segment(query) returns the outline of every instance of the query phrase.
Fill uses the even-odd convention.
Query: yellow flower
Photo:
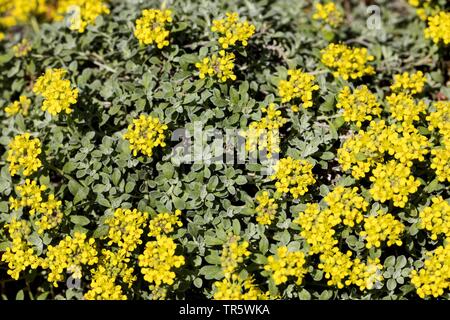
[[[241,263],[250,255],[250,251],[247,250],[249,244],[246,240],[239,244],[240,236],[232,236],[228,242],[224,244],[222,251],[221,258],[221,264],[222,270],[226,278],[230,277],[236,270],[240,263]]]
[[[31,104],[31,100],[25,96],[20,95],[22,96],[19,97],[19,101],[15,101],[10,105],[5,108],[5,111],[9,117],[19,113],[23,115],[23,116],[27,116],[28,114],[29,108]]]
[[[331,212],[336,216],[341,216],[343,224],[352,227],[359,223],[363,220],[362,212],[366,211],[369,204],[365,199],[357,194],[358,190],[358,187],[351,188],[347,188],[340,186],[338,186],[323,199],[328,205]]]
[[[319,90],[319,86],[315,82],[315,76],[305,73],[301,70],[288,70],[288,80],[281,80],[278,86],[278,91],[279,95],[282,99],[282,103],[289,102],[295,99],[301,99],[303,108],[308,108],[313,106],[312,97],[314,91]]]
[[[273,154],[276,154],[280,152],[280,135],[279,130],[287,121],[287,119],[283,118],[281,114],[281,110],[277,110],[276,105],[272,103],[266,108],[261,108],[262,112],[266,114],[261,120],[251,122],[249,125],[247,130],[241,131],[240,135],[246,138],[246,151],[252,152],[266,150],[268,159],[272,158]]]
[[[95,247],[95,240],[92,238],[87,239],[86,233],[75,232],[73,237],[68,235],[55,246],[49,245],[47,249],[46,257],[43,262],[42,267],[50,270],[47,277],[48,281],[53,283],[54,287],[58,287],[58,281],[63,281],[64,279],[63,271],[65,270],[69,273],[71,273],[74,279],[82,279],[82,266],[87,265],[92,266],[98,262],[97,251]]]
[[[144,212],[140,212],[136,209],[131,210],[118,208],[114,212],[113,216],[106,219],[104,224],[109,226],[108,236],[109,240],[108,245],[116,244],[129,255],[136,249],[138,245],[142,243],[141,236],[144,232],[143,228],[145,227],[148,217],[148,213]]]
[[[448,144],[450,144],[450,101],[441,101],[433,103],[435,111],[430,113],[426,119],[429,125],[427,129],[432,130],[438,129],[440,134],[444,139],[444,141],[448,141]]]
[[[428,230],[432,233],[431,238],[433,240],[437,240],[438,236],[441,234],[450,239],[450,204],[441,196],[431,198],[432,204],[424,208],[419,214],[420,219],[419,228]]]
[[[321,60],[324,65],[331,69],[334,69],[333,74],[336,77],[341,77],[345,80],[352,79],[357,79],[367,75],[371,75],[375,73],[374,67],[366,65],[369,62],[374,60],[374,56],[368,54],[367,48],[351,48],[344,44],[338,44],[330,43],[326,49],[321,50]]]
[[[196,63],[196,66],[199,71],[199,75],[200,79],[204,79],[207,76],[211,77],[215,77],[221,82],[225,82],[229,79],[235,81],[237,76],[233,73],[235,57],[234,53],[228,53],[223,50],[219,50],[219,55],[214,54],[210,57],[206,57],[201,60],[201,62]]]
[[[282,246],[277,249],[276,255],[267,257],[267,263],[264,267],[264,269],[270,272],[276,286],[287,282],[289,277],[296,277],[296,284],[299,285],[302,283],[304,275],[307,273],[307,269],[305,267],[306,262],[304,253],[299,251],[295,252],[289,252],[287,246]]]
[[[396,158],[401,163],[411,167],[413,164],[412,160],[425,161],[424,157],[429,151],[430,143],[426,137],[421,135],[418,130],[410,126],[397,125],[387,126],[385,120],[376,122],[372,121],[366,131],[360,130],[357,135],[352,136],[347,139],[337,153],[339,162],[345,172],[351,168],[353,177],[359,179],[365,176],[375,164],[381,161],[386,153]]]
[[[137,277],[133,274],[135,268],[127,266],[130,261],[125,250],[121,249],[116,252],[110,251],[112,250],[103,249],[102,254],[99,258],[99,264],[96,269],[92,270],[92,278],[90,286],[90,290],[85,293],[84,297],[88,300],[126,300],[127,296],[123,293],[122,286],[116,283],[120,280],[127,284],[129,288],[136,281]]]
[[[145,155],[149,157],[153,156],[153,148],[158,146],[165,147],[166,143],[164,142],[165,138],[164,131],[168,129],[167,125],[161,123],[159,119],[151,116],[142,115],[138,118],[133,120],[133,123],[128,126],[128,131],[124,134],[124,138],[130,142],[130,148],[134,156],[137,156],[138,152],[140,152]]]
[[[443,182],[447,181],[450,182],[450,143],[448,143],[443,146],[432,150],[431,152],[432,156],[432,161],[430,167],[434,170],[439,181]]]
[[[70,29],[83,33],[88,25],[95,25],[95,21],[97,17],[103,14],[109,14],[110,12],[107,6],[105,1],[99,0],[59,0],[57,4],[55,20],[60,21],[67,15],[69,15]]]
[[[315,12],[312,17],[316,20],[321,20],[328,24],[332,27],[337,27],[341,25],[344,19],[342,10],[336,6],[334,2],[328,2],[324,4],[318,3],[315,4]]]
[[[12,47],[15,57],[23,57],[27,55],[32,49],[32,47],[27,39],[22,39],[22,41],[16,45]]]
[[[369,191],[374,199],[383,203],[389,200],[393,200],[393,205],[397,207],[403,208],[406,204],[408,200],[408,195],[416,192],[421,181],[415,179],[412,175],[409,167],[401,163],[396,162],[394,159],[385,164],[378,163],[376,168],[372,171],[372,175],[369,180],[373,183]]]
[[[401,234],[405,231],[405,226],[399,221],[395,219],[393,215],[384,213],[382,210],[379,210],[375,216],[369,216],[364,219],[364,230],[359,233],[361,237],[365,238],[367,248],[376,247],[380,247],[382,243],[386,241],[387,246],[396,245],[401,246],[402,242],[400,238]]]
[[[277,212],[278,206],[274,199],[269,197],[269,192],[265,191],[260,195],[256,196],[256,201],[259,203],[255,210],[257,214],[256,218],[257,222],[263,225],[270,225],[275,218]]]
[[[353,284],[358,286],[361,291],[372,288],[377,281],[383,280],[381,272],[382,266],[377,259],[370,259],[369,257],[367,264],[363,263],[359,258],[352,260],[352,254],[349,250],[345,253],[341,252],[336,246],[331,250],[327,251],[320,255],[320,264],[317,266],[325,272],[325,278],[328,279],[327,284],[330,286],[336,286],[340,289]]]
[[[44,13],[46,9],[46,5],[45,0],[12,0],[10,1],[1,1],[0,6],[0,26],[8,28],[18,25],[27,23],[33,15],[38,15]]]
[[[314,165],[307,160],[299,159],[298,160],[288,157],[279,160],[275,166],[275,174],[271,178],[272,180],[276,180],[275,185],[278,193],[289,193],[296,199],[303,195],[308,191],[308,187],[316,182],[312,172]]]
[[[446,245],[437,247],[433,252],[426,252],[427,257],[422,268],[419,270],[413,270],[411,273],[411,283],[416,287],[416,291],[420,298],[424,298],[427,296],[432,296],[436,298],[443,295],[446,290],[450,289],[450,242],[447,241]]]
[[[339,242],[333,237],[336,232],[333,228],[341,223],[340,213],[336,214],[329,209],[321,210],[318,203],[308,203],[305,210],[299,213],[298,218],[293,221],[301,227],[300,236],[306,240],[310,247],[309,252],[310,255],[329,251]]]
[[[14,138],[8,145],[9,150],[7,152],[7,161],[10,163],[9,168],[10,174],[13,176],[21,172],[24,176],[29,176],[39,169],[42,165],[42,164],[38,157],[41,153],[41,144],[38,138],[31,138],[31,136],[28,132],[14,137]]]
[[[377,118],[381,113],[380,103],[377,101],[377,97],[369,90],[367,86],[364,85],[351,92],[350,87],[346,86],[339,92],[337,107],[344,110],[343,116],[345,121],[350,122],[356,122],[357,127],[360,127],[364,121],[371,121],[375,115]]]
[[[425,38],[431,38],[434,43],[438,44],[442,41],[444,45],[448,45],[450,42],[450,33],[447,31],[450,30],[450,12],[439,11],[435,16],[428,17],[428,26],[425,30]]]
[[[363,263],[359,258],[353,260],[353,264],[352,269],[349,275],[349,279],[345,281],[347,285],[353,284],[358,286],[361,291],[367,290],[371,290],[377,282],[380,282],[384,279],[381,271],[383,268],[378,258],[373,259],[371,258],[368,259],[367,263]]]
[[[390,87],[392,91],[396,92],[400,92],[409,93],[413,95],[422,92],[426,82],[426,78],[422,72],[418,70],[418,72],[411,74],[407,72],[400,74],[394,75],[394,82]]]
[[[47,187],[43,185],[38,185],[36,181],[32,181],[26,178],[25,183],[16,187],[17,198],[11,197],[9,198],[11,210],[19,210],[24,208],[28,209],[30,217],[37,217],[35,223],[38,229],[38,234],[42,234],[47,230],[53,229],[61,223],[63,215],[60,209],[62,202],[56,199],[54,194],[49,194],[45,202],[42,193],[47,190]]]
[[[67,72],[65,69],[47,69],[44,75],[40,76],[37,80],[33,88],[33,92],[41,95],[45,98],[42,107],[42,111],[47,111],[54,116],[63,111],[67,114],[72,113],[71,105],[77,103],[78,93],[78,88],[71,89],[71,85],[70,80],[63,79]]]
[[[389,147],[388,152],[390,155],[394,155],[395,158],[402,163],[407,165],[408,167],[412,167],[413,163],[412,160],[425,161],[425,155],[429,153],[429,149],[431,145],[430,141],[424,136],[420,134],[419,130],[413,127],[406,127],[402,125],[392,128],[398,133],[397,135],[393,134],[390,137],[391,146]]]
[[[29,207],[29,213],[32,217],[40,208],[43,200],[42,193],[48,188],[45,186],[39,186],[35,180],[26,179],[24,184],[20,185],[16,187],[16,193],[18,194],[18,198],[10,197],[10,206],[12,210],[18,210],[25,207]]]
[[[178,219],[181,214],[181,210],[176,210],[174,214],[169,213],[165,212],[166,213],[160,213],[150,220],[149,227],[150,231],[148,236],[156,237],[162,235],[166,235],[174,231],[174,226],[180,227],[184,224]]]
[[[328,279],[327,284],[330,286],[336,286],[340,289],[344,288],[345,284],[345,279],[350,275],[353,264],[351,257],[352,253],[348,250],[346,253],[342,253],[336,246],[330,250],[324,251],[320,256],[320,262],[318,268],[323,270],[325,274],[325,278]]]
[[[409,93],[401,92],[399,93],[393,93],[389,96],[385,97],[392,117],[398,121],[402,121],[405,126],[412,125],[414,121],[420,121],[420,114],[425,113],[427,107],[424,101],[420,100],[417,104]]]
[[[147,242],[144,252],[138,258],[138,263],[141,268],[141,272],[144,276],[144,280],[158,287],[162,284],[173,285],[176,274],[171,270],[174,268],[180,268],[185,262],[184,257],[175,255],[176,245],[172,239],[166,236],[158,236],[155,241]]]
[[[38,210],[40,214],[40,219],[36,221],[36,225],[38,228],[38,234],[43,234],[47,230],[52,229],[56,227],[61,223],[63,218],[63,214],[60,209],[62,202],[56,199],[54,194],[50,194],[47,199],[47,201],[41,203],[40,207]]]
[[[28,238],[31,234],[31,224],[25,220],[16,220],[14,217],[10,222],[4,226],[8,231],[11,240],[11,244],[2,255],[1,260],[7,263],[8,269],[7,273],[14,279],[18,280],[21,272],[25,271],[29,267],[35,269],[42,265],[42,259],[37,256],[33,247],[32,243],[28,241]]]
[[[214,284],[214,294],[213,299],[218,300],[268,300],[268,294],[261,291],[254,283],[252,278],[243,279],[238,274],[234,274],[229,277],[225,278],[221,281],[216,281]]]
[[[168,39],[170,32],[166,28],[168,24],[172,22],[172,11],[170,10],[147,9],[142,11],[142,16],[136,20],[136,28],[134,34],[139,41],[140,45],[150,45],[154,43],[160,49],[170,44]]]
[[[243,46],[247,46],[248,40],[255,32],[255,26],[246,21],[240,22],[238,13],[232,13],[228,12],[225,19],[213,20],[213,25],[211,31],[220,34],[219,40],[218,40],[224,50],[230,46],[234,46],[237,42],[241,42]]]

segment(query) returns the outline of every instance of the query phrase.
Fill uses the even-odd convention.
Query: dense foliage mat
[[[297,0],[201,1],[0,0],[0,290],[2,299],[378,299],[448,299],[450,295],[450,88],[450,5],[444,0],[318,2]]]

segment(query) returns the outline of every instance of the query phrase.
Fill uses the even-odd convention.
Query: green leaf
[[[214,279],[217,280],[221,280],[219,279],[223,278],[223,274],[222,270],[220,266],[211,266],[207,265],[209,266],[204,266],[199,270],[199,274],[205,276],[205,279],[210,280]]]
[[[18,300],[24,300],[24,294],[23,290],[19,290],[16,295],[15,299]]]
[[[311,300],[311,295],[306,289],[302,289],[299,293],[298,295],[300,300]]]
[[[77,225],[84,226],[89,224],[90,222],[90,221],[87,217],[78,215],[71,215],[70,218],[71,222]]]
[[[397,286],[397,282],[393,279],[388,279],[387,283],[386,284],[387,289],[391,291],[395,290],[396,286]]]

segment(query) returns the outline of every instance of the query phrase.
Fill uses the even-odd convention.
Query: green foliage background
[[[4,152],[13,135],[27,131],[36,133],[42,143],[44,167],[39,177],[40,183],[49,185],[63,203],[65,219],[58,232],[35,238],[36,249],[78,229],[100,239],[108,230],[103,224],[105,216],[120,207],[138,208],[151,214],[182,209],[183,225],[174,235],[187,262],[177,273],[177,279],[169,298],[211,297],[212,282],[222,277],[220,269],[220,250],[230,231],[251,242],[252,255],[246,269],[257,276],[257,283],[275,292],[274,284],[258,274],[265,259],[281,245],[299,249],[306,246],[291,223],[294,216],[307,202],[318,201],[335,185],[355,185],[354,179],[340,171],[335,155],[342,141],[351,129],[337,113],[335,98],[344,82],[334,79],[320,62],[320,50],[330,42],[342,41],[348,44],[366,46],[375,57],[376,75],[364,80],[380,98],[387,92],[394,74],[415,69],[428,73],[427,98],[436,101],[436,94],[450,98],[448,52],[435,46],[423,36],[424,25],[405,1],[379,1],[385,36],[366,27],[368,1],[348,1],[347,24],[334,33],[322,30],[311,18],[311,1],[287,0],[229,1],[225,0],[197,1],[190,0],[166,2],[175,15],[168,48],[140,47],[133,34],[135,20],[144,8],[160,8],[160,1],[127,1],[113,0],[108,3],[112,14],[101,17],[82,34],[70,31],[64,23],[33,23],[12,33],[9,39],[0,44],[0,155],[0,227],[9,220],[8,199],[20,179],[9,175]],[[278,79],[285,77],[288,68],[301,68],[316,74],[321,89],[312,108],[296,114],[288,111],[289,124],[282,133],[282,155],[310,159],[316,163],[314,172],[319,181],[298,201],[283,201],[273,226],[266,228],[256,223],[254,213],[254,196],[259,189],[274,189],[274,182],[259,173],[260,165],[180,164],[171,155],[172,148],[180,142],[167,140],[167,147],[158,149],[152,158],[132,156],[122,135],[130,122],[141,113],[156,115],[173,130],[191,126],[194,121],[202,121],[205,128],[244,128],[253,120],[261,118],[260,105],[276,101]],[[393,209],[407,227],[403,247],[383,248],[381,260],[384,265],[384,286],[364,293],[353,287],[340,289],[328,287],[321,271],[311,268],[302,286],[291,284],[279,287],[279,297],[298,299],[416,299],[417,295],[408,280],[409,271],[422,265],[424,251],[435,247],[423,231],[417,229],[418,208],[426,204],[431,192],[448,197],[448,186],[437,182],[432,175],[424,171],[421,190],[410,197],[410,204],[403,210]],[[235,71],[238,80],[219,85],[210,80],[200,80],[195,75],[195,62],[216,44],[210,29],[212,19],[220,17],[227,11],[237,11],[253,23],[257,30],[246,49],[240,49]],[[54,118],[40,110],[41,99],[33,95],[30,115],[7,118],[3,108],[24,93],[30,93],[34,81],[49,67],[69,69],[70,81],[80,89],[79,100],[71,115]],[[40,270],[27,273],[18,281],[12,281],[6,273],[6,266],[3,262],[0,266],[0,289],[2,298],[59,299],[81,298],[84,289],[52,288]],[[343,228],[340,232],[341,243],[359,255],[366,250],[363,242],[352,234],[350,229]],[[10,48],[23,36],[32,40],[33,50],[26,58],[15,58]],[[147,284],[141,279],[133,294],[133,299],[146,298]],[[3,229],[0,233],[0,250],[9,245]],[[368,185],[357,184],[367,196]],[[379,208],[381,204],[374,202],[371,211]],[[90,283],[83,278],[82,288]]]

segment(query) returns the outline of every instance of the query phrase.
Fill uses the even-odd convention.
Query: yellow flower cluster
[[[337,101],[337,107],[343,109],[344,120],[348,122],[356,122],[357,127],[361,127],[364,121],[371,121],[374,116],[380,116],[382,110],[376,96],[370,91],[366,85],[364,85],[351,92],[350,87],[346,86],[339,93]]]
[[[153,148],[158,146],[165,147],[166,143],[164,142],[165,138],[164,131],[168,129],[167,125],[161,123],[159,119],[151,116],[142,115],[138,118],[133,120],[132,124],[129,125],[127,131],[124,135],[124,138],[130,142],[130,148],[134,156],[137,156],[138,152],[140,152],[145,155],[149,157],[153,156]]]
[[[419,215],[420,219],[419,228],[427,230],[431,232],[431,240],[437,240],[438,236],[442,234],[447,238],[450,239],[450,204],[441,196],[431,198],[432,204],[426,207],[421,211]]]
[[[139,255],[138,259],[138,263],[141,268],[141,272],[144,276],[144,280],[158,287],[162,284],[172,285],[176,276],[174,271],[170,271],[174,268],[178,268],[184,265],[185,261],[184,257],[175,255],[176,245],[172,239],[166,236],[158,236],[155,241],[151,241],[147,242],[143,254]]]
[[[379,259],[369,259],[367,264],[363,263],[360,259],[351,259],[352,254],[349,250],[345,253],[341,252],[336,246],[331,250],[327,251],[320,255],[320,264],[317,266],[325,272],[325,278],[328,279],[327,284],[331,286],[336,286],[341,289],[352,284],[357,285],[361,291],[368,289],[372,289],[376,282],[384,280],[381,272],[382,266],[380,263]]]
[[[280,152],[280,137],[279,130],[287,121],[287,119],[283,118],[280,110],[277,109],[275,104],[271,103],[267,108],[261,108],[262,112],[266,114],[261,120],[251,122],[247,130],[240,133],[242,136],[246,137],[246,150],[250,152],[266,150],[268,159],[272,158],[273,154]]]
[[[352,188],[336,187],[335,190],[327,195],[324,200],[328,203],[330,207],[325,209],[321,209],[318,203],[308,203],[305,210],[299,213],[298,217],[294,222],[301,227],[300,236],[304,238],[309,245],[309,255],[320,254],[320,264],[317,266],[325,272],[325,278],[328,279],[328,285],[334,285],[340,288],[354,284],[359,287],[360,290],[371,289],[377,281],[383,280],[381,272],[382,267],[378,259],[368,259],[367,263],[363,263],[359,258],[352,259],[350,250],[346,253],[341,252],[337,246],[338,240],[334,238],[335,231],[334,228],[343,222],[345,225],[353,226],[363,220],[363,216],[360,210],[364,212],[369,204],[362,197],[357,194],[358,188]],[[389,228],[384,228],[383,231],[389,231]]]
[[[443,138],[444,144],[450,145],[450,101],[440,101],[432,104],[435,110],[428,115],[426,119],[429,125],[427,129],[432,130],[438,129],[439,133]]]
[[[240,237],[238,236],[232,236],[228,242],[224,244],[222,251],[221,258],[221,266],[224,276],[228,279],[235,272],[241,262],[250,255],[250,251],[247,250],[249,244],[246,240],[239,243]]]
[[[442,41],[444,45],[448,45],[450,42],[450,35],[448,31],[450,28],[450,12],[439,11],[435,16],[428,17],[428,26],[425,30],[425,37],[431,39],[434,43],[438,44]]]
[[[213,25],[211,31],[219,34],[220,36],[218,41],[222,48],[226,49],[230,46],[234,46],[237,42],[241,42],[243,46],[247,46],[248,40],[255,32],[255,26],[246,21],[240,22],[238,13],[232,12],[234,13],[226,12],[226,18],[217,20],[213,20]]]
[[[28,22],[31,16],[40,14],[44,13],[46,9],[45,0],[14,0],[8,1],[4,0],[0,2],[0,25],[7,28],[26,23]]]
[[[420,181],[415,179],[411,174],[410,168],[404,164],[392,160],[384,164],[379,162],[376,167],[372,172],[373,176],[369,178],[371,182],[373,182],[372,186],[369,191],[375,201],[379,201],[383,203],[389,200],[392,200],[394,206],[402,208],[405,206],[408,200],[408,195],[417,192]]]
[[[62,20],[66,15],[69,15],[70,29],[83,33],[88,25],[95,25],[95,21],[97,17],[103,14],[109,14],[110,12],[107,6],[105,1],[99,0],[58,0],[57,4],[55,20],[58,21]]]
[[[261,195],[256,196],[256,201],[259,203],[255,210],[257,215],[256,219],[259,224],[266,225],[270,225],[273,221],[275,219],[278,208],[278,204],[276,203],[274,198],[270,198],[268,191],[263,191]]]
[[[440,9],[436,6],[432,7],[429,3],[433,0],[422,0],[424,1],[416,0],[410,0],[408,1],[412,6],[416,7],[416,13],[421,20],[426,21],[430,15],[434,13]]]
[[[216,281],[214,284],[215,290],[213,298],[216,300],[268,300],[268,294],[262,292],[253,282],[253,278],[242,279],[238,274],[233,274],[230,278],[225,278],[221,281]]]
[[[203,58],[201,62],[196,63],[196,66],[199,70],[199,75],[200,79],[204,79],[207,75],[210,77],[215,77],[221,82],[225,82],[229,79],[236,80],[236,76],[233,71],[234,67],[235,56],[233,53],[229,53],[223,50],[220,50],[218,55],[214,54],[210,57]]]
[[[19,113],[23,115],[23,116],[27,116],[28,114],[29,108],[31,104],[31,100],[25,96],[19,96],[19,101],[15,101],[10,105],[5,108],[5,111],[9,117]]]
[[[300,69],[298,70],[294,70],[290,69],[292,70],[288,70],[288,80],[282,80],[279,82],[278,89],[279,96],[282,98],[282,103],[289,102],[294,99],[301,99],[303,108],[308,108],[313,106],[312,97],[314,91],[319,90],[319,86],[315,82],[315,78],[314,76],[304,72]],[[292,109],[295,113],[299,110],[297,106],[292,106]]]
[[[301,159],[294,159],[290,157],[280,159],[274,167],[275,173],[271,178],[272,180],[276,179],[275,185],[278,193],[289,193],[296,199],[303,195],[308,191],[308,187],[316,182],[312,172],[314,165],[309,161]]]
[[[178,219],[181,214],[181,210],[176,210],[173,214],[165,212],[166,213],[160,213],[150,220],[149,227],[150,231],[147,236],[151,236],[156,237],[162,235],[166,235],[174,231],[174,226],[180,227],[184,224]]]
[[[48,245],[46,256],[41,266],[45,269],[50,269],[50,271],[47,278],[49,282],[52,282],[55,287],[58,287],[58,281],[63,281],[64,277],[63,274],[64,270],[72,274],[73,279],[81,279],[82,275],[82,266],[87,265],[92,266],[98,262],[97,251],[95,247],[95,240],[92,238],[87,239],[86,233],[75,232],[72,238],[69,234],[56,246]]]
[[[321,51],[321,60],[324,65],[331,69],[334,69],[333,74],[336,77],[341,77],[345,80],[352,79],[357,79],[367,75],[371,75],[375,73],[374,67],[367,65],[367,63],[374,60],[374,56],[368,54],[367,48],[351,48],[344,44],[336,44],[332,43],[326,48]]]
[[[88,300],[126,300],[127,296],[123,292],[122,287],[116,282],[120,279],[130,287],[136,280],[136,276],[133,274],[135,270],[127,265],[130,260],[126,251],[121,248],[117,253],[103,248],[102,254],[99,258],[99,264],[97,268],[91,272],[92,276],[92,280],[90,285],[91,289],[85,293],[84,297]]]
[[[28,238],[31,234],[31,224],[25,220],[17,220],[13,217],[9,224],[4,225],[7,230],[11,239],[11,246],[6,248],[6,250],[2,255],[1,260],[7,263],[8,268],[7,272],[13,279],[18,280],[21,272],[25,270],[29,267],[35,269],[41,265],[42,261],[36,254],[31,244],[28,240]]]
[[[136,28],[134,34],[139,41],[140,45],[150,45],[154,43],[160,49],[170,44],[168,39],[170,32],[166,28],[168,24],[172,22],[172,11],[170,10],[147,9],[142,11],[142,16],[136,20]]]
[[[287,246],[282,246],[277,249],[276,255],[268,256],[267,263],[264,267],[264,269],[270,272],[274,281],[276,285],[282,284],[288,281],[288,277],[296,277],[296,284],[299,285],[302,283],[304,275],[307,273],[307,269],[305,267],[306,262],[304,253],[299,251],[295,252],[289,252]]]
[[[328,2],[324,4],[316,3],[315,8],[315,12],[312,17],[316,20],[321,20],[332,27],[337,27],[342,24],[344,20],[344,16],[342,10],[336,6],[334,2]]]
[[[13,46],[12,49],[14,53],[15,57],[17,57],[18,58],[27,56],[30,51],[32,50],[32,46],[30,44],[27,39],[22,39],[22,41],[16,45]]]
[[[432,156],[432,161],[430,167],[435,170],[438,180],[442,182],[446,181],[450,182],[450,141],[443,146],[435,149],[431,151]]]
[[[426,137],[421,135],[416,127],[397,125],[388,126],[384,120],[378,122],[372,121],[366,130],[361,130],[355,135],[346,140],[337,153],[338,157],[338,162],[341,164],[344,171],[352,169],[352,175],[357,179],[364,177],[377,163],[383,160],[383,157],[386,153],[394,157],[401,163],[411,167],[413,163],[412,160],[424,161],[424,157],[429,151],[430,143]]]
[[[386,241],[387,246],[395,245],[400,246],[402,245],[401,236],[405,229],[405,227],[400,221],[396,220],[394,216],[388,213],[387,214],[380,210],[379,210],[376,215],[372,215],[364,219],[364,230],[359,233],[361,237],[365,238],[367,248],[380,247],[382,243]]]
[[[401,92],[399,93],[394,93],[386,97],[390,113],[393,118],[399,121],[402,121],[404,126],[412,125],[414,121],[420,121],[420,114],[425,113],[427,107],[423,99],[416,103],[412,96],[407,93]]]
[[[361,222],[364,218],[362,212],[366,211],[369,204],[362,196],[358,195],[358,187],[350,188],[346,188],[342,186],[338,186],[324,198],[325,201],[328,205],[331,212],[336,216],[341,216],[343,224],[348,226],[353,227]]]
[[[310,246],[309,253],[311,255],[330,251],[339,242],[333,237],[335,233],[334,227],[341,223],[340,213],[336,214],[329,209],[321,210],[319,204],[315,203],[308,203],[305,210],[299,213],[298,218],[293,222],[300,226],[301,228],[300,236],[303,237]]]
[[[7,152],[7,160],[10,164],[9,169],[11,176],[21,173],[25,176],[29,176],[39,169],[43,165],[38,157],[41,153],[41,144],[38,138],[31,138],[31,136],[28,132],[20,135],[15,136],[13,140],[8,145],[9,150]]]
[[[335,247],[331,250],[328,250],[320,255],[320,262],[318,268],[322,269],[325,273],[325,278],[328,279],[327,284],[330,286],[336,286],[340,289],[344,288],[344,279],[350,274],[352,265],[353,265],[351,258],[352,253],[348,250],[347,253],[343,253]]]
[[[78,88],[71,89],[71,80],[63,79],[67,73],[67,70],[63,69],[47,69],[44,75],[40,76],[37,80],[32,91],[43,96],[44,100],[42,107],[42,111],[47,111],[54,116],[63,111],[68,115],[73,111],[70,106],[77,102],[78,94]]]
[[[18,195],[18,198],[11,197],[9,198],[11,210],[18,210],[26,208],[28,211],[31,217],[38,216],[38,218],[35,223],[38,229],[37,232],[42,235],[47,230],[53,229],[61,223],[63,216],[63,214],[60,209],[62,202],[56,199],[54,194],[49,194],[46,201],[44,201],[42,192],[48,189],[45,185],[39,186],[36,181],[33,181],[26,179],[24,184],[16,187],[16,191]]]
[[[354,178],[358,179],[363,178],[366,174],[381,156],[382,151],[388,150],[385,139],[381,140],[386,136],[381,134],[384,128],[384,123],[382,120],[378,125],[376,122],[372,121],[370,125],[366,131],[360,130],[357,135],[352,136],[345,141],[342,146],[337,152],[338,160],[344,171],[352,170],[351,173]],[[379,124],[383,125],[382,129]]]
[[[424,266],[418,271],[414,269],[411,273],[411,283],[416,287],[416,291],[420,298],[424,298],[427,296],[432,296],[436,298],[444,294],[445,290],[450,289],[450,243],[448,243],[444,246],[440,246],[432,252],[427,252],[427,258],[424,263]]]
[[[141,212],[136,209],[131,210],[118,208],[114,212],[113,216],[106,219],[104,223],[110,227],[107,236],[110,240],[107,245],[116,244],[128,254],[130,254],[136,249],[138,245],[142,243],[141,236],[144,232],[143,228],[144,228],[147,222],[148,216],[148,212]]]
[[[390,87],[392,91],[397,92],[401,92],[413,94],[421,93],[423,90],[426,82],[426,78],[421,70],[417,72],[412,74],[405,72],[401,74],[394,75],[394,82]]]
[[[419,130],[411,126],[407,127],[401,126],[394,127],[397,131],[397,135],[392,135],[393,139],[390,144],[392,144],[388,152],[390,155],[394,155],[395,158],[402,163],[410,167],[413,165],[413,160],[423,161],[425,160],[424,156],[429,153],[429,149],[431,146],[431,142],[424,136],[420,134]]]
[[[87,300],[127,300],[127,296],[123,294],[121,286],[115,283],[116,278],[112,278],[107,275],[104,267],[99,267],[98,269],[92,272],[92,280],[90,285],[91,289],[83,296]]]

